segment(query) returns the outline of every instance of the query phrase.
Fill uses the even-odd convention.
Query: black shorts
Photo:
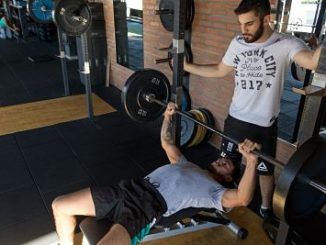
[[[91,192],[95,206],[96,216],[97,219],[108,219],[115,224],[120,224],[125,227],[129,234],[131,239],[147,225],[152,222],[154,218],[158,219],[166,212],[167,208],[165,201],[158,191],[146,180],[139,178],[140,179],[124,180],[120,181],[118,185],[107,187],[91,187]]]
[[[261,151],[266,154],[270,156],[275,157],[276,152],[277,134],[277,120],[269,127],[264,127],[253,124],[239,120],[229,115],[225,121],[224,130],[225,135],[229,136],[237,141],[242,142],[246,138],[251,140],[262,145]],[[241,160],[242,156],[237,150],[237,145],[224,138],[223,137],[221,151],[221,156],[226,156],[230,157],[235,164],[237,169],[241,171]],[[274,171],[274,165],[265,161],[265,160],[259,158],[259,162],[257,168],[259,175],[272,175]]]

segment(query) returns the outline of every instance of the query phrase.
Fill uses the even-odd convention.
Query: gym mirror
[[[142,0],[114,0],[114,15],[115,27],[116,47],[117,63],[133,70],[143,69],[144,65],[143,52],[143,21]]]

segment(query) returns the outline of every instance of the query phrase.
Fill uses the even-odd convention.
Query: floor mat
[[[85,95],[77,95],[75,96],[71,96],[48,100],[11,106],[0,107],[0,135],[2,135],[48,126],[64,122],[81,119],[87,117],[87,111]],[[94,115],[97,116],[116,111],[113,107],[94,94],[92,95],[93,99]]]

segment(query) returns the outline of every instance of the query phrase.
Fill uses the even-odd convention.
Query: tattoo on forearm
[[[172,137],[172,124],[171,120],[165,119],[164,120],[162,125],[161,134],[161,140],[164,141],[169,144],[174,144],[174,141]]]

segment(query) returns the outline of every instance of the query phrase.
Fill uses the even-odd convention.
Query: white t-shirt
[[[157,169],[145,177],[160,193],[165,200],[167,207],[167,211],[163,216],[169,216],[179,211],[179,210],[191,207],[198,208],[214,208],[223,211],[227,211],[223,209],[222,202],[223,195],[226,189],[224,187],[211,177],[207,170],[204,170],[198,166],[190,162],[183,156],[182,156],[178,163],[165,165]]]
[[[295,54],[302,50],[307,48],[303,41],[295,37],[286,34],[274,32],[266,42],[262,43],[246,43],[242,36],[237,36],[232,40],[226,53],[222,60],[225,65],[233,66],[235,70],[235,88],[234,93],[230,107],[229,114],[233,117],[243,121],[266,127],[271,126],[278,116],[280,109],[280,102],[282,94],[285,77]]]

